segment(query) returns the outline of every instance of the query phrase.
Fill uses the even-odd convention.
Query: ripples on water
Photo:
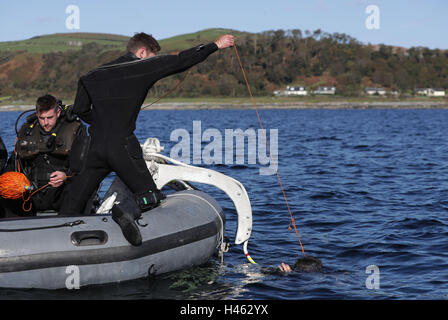
[[[304,274],[294,273],[284,276],[263,273],[263,267],[277,265],[283,261],[292,264],[301,253],[294,231],[288,231],[289,215],[276,176],[259,176],[259,165],[245,164],[213,165],[209,167],[235,178],[245,185],[253,206],[253,231],[248,250],[259,265],[248,264],[241,247],[235,246],[225,255],[224,264],[215,259],[203,266],[148,279],[81,289],[74,293],[68,291],[16,290],[2,289],[2,296],[14,298],[55,298],[187,299],[446,299],[448,295],[448,221],[446,214],[448,207],[448,186],[446,179],[448,164],[448,144],[445,127],[448,120],[448,110],[262,110],[260,113],[265,129],[279,129],[279,172],[306,254],[320,258],[325,266],[323,274]],[[254,110],[209,110],[205,111],[145,111],[140,114],[136,133],[142,143],[146,137],[157,136],[165,147],[165,155],[176,142],[170,141],[170,133],[175,129],[181,128],[192,132],[193,120],[201,120],[202,130],[215,127],[224,135],[224,129],[258,129],[257,117]],[[227,214],[226,235],[233,240],[236,227],[235,211],[231,202],[218,189],[203,187],[220,202]],[[18,112],[1,113],[1,135],[11,151],[14,138],[12,127]],[[370,265],[377,265],[380,271],[380,289],[366,289],[366,267]],[[112,176],[103,185],[104,192]]]

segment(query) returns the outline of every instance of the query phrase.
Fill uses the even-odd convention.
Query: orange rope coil
[[[6,172],[0,176],[0,194],[3,198],[8,199],[14,199],[14,200],[18,199],[23,198],[26,193],[33,189],[30,182],[25,175],[19,172]]]
[[[31,211],[32,207],[31,198],[38,192],[44,189],[50,185],[49,183],[33,191],[33,187],[26,176],[22,173],[18,172],[6,172],[0,176],[0,196],[6,199],[10,199],[15,200],[22,199],[23,201],[22,209],[26,212]],[[73,175],[67,176],[67,179],[73,177]],[[28,207],[25,206],[30,202]]]

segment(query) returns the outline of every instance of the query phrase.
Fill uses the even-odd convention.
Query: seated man
[[[34,215],[37,211],[54,210],[60,210],[62,195],[66,180],[69,175],[69,157],[73,141],[79,135],[86,135],[86,130],[83,124],[77,119],[70,119],[59,105],[55,97],[47,94],[37,99],[35,115],[28,117],[26,123],[20,128],[15,145],[15,150],[9,159],[6,171],[19,171],[25,174],[33,186],[35,190],[48,184],[48,186],[34,194],[31,200],[31,211],[27,213],[22,209],[23,199],[16,200],[2,199],[3,205],[6,209],[6,216],[23,215]]]

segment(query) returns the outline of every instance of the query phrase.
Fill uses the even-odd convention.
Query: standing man
[[[143,158],[142,149],[134,133],[137,116],[150,88],[159,80],[170,75],[182,72],[206,59],[209,55],[218,50],[233,46],[234,38],[230,35],[224,35],[214,42],[183,51],[176,55],[156,55],[160,48],[158,42],[150,35],[143,33],[137,33],[127,43],[127,53],[116,60],[93,70],[79,79],[78,88],[73,111],[83,120],[91,124],[89,131],[91,139],[83,169],[70,184],[60,214],[71,215],[79,215],[83,210],[89,197],[99,184],[111,171],[115,171],[118,176],[134,194],[138,209],[122,204],[115,205],[112,209],[112,217],[120,226],[126,239],[133,245],[140,245],[142,241],[138,227],[135,222],[141,215],[141,213],[158,205],[164,196],[157,188]]]
[[[69,173],[71,148],[74,141],[79,135],[86,136],[85,126],[78,120],[66,116],[66,111],[62,110],[54,96],[48,94],[38,98],[36,102],[36,113],[29,117],[19,130],[14,151],[9,160],[5,171],[20,171],[25,174],[35,189],[48,185],[31,197],[32,210],[29,214],[22,211],[22,200],[0,199],[7,212],[7,216],[35,214],[37,211],[54,210],[58,211],[60,209],[65,182]]]

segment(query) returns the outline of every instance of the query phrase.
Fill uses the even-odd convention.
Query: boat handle
[[[107,233],[102,230],[88,230],[86,231],[77,231],[72,233],[71,236],[71,241],[74,246],[86,246],[99,245],[103,245],[108,242],[108,237]]]

